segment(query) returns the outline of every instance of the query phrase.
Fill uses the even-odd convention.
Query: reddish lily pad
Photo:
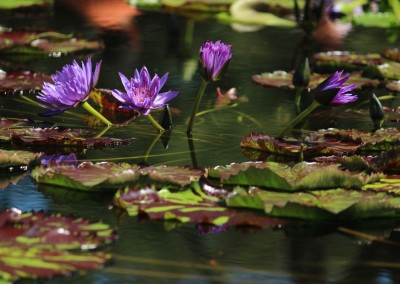
[[[186,222],[207,224],[211,224],[219,226],[237,226],[244,225],[262,227],[274,227],[282,224],[282,220],[273,219],[253,212],[243,212],[227,208],[219,204],[222,200],[215,196],[210,195],[202,189],[198,183],[194,183],[192,187],[178,192],[171,192],[167,189],[163,189],[159,191],[148,188],[144,188],[139,190],[134,188],[118,191],[114,199],[115,204],[127,210],[129,216],[135,216],[143,214],[154,220],[177,220],[181,222]]]
[[[83,39],[73,38],[69,35],[53,32],[35,33],[31,32],[9,31],[5,31],[0,33],[0,53],[13,54],[27,54],[50,55],[58,56],[62,54],[67,54],[82,51],[91,51],[101,49],[105,46],[101,41],[91,41]]]
[[[282,71],[275,71],[271,73],[263,73],[260,75],[256,75],[252,76],[253,81],[264,86],[269,87],[285,87],[294,88],[292,81],[293,74]],[[347,82],[349,84],[354,84],[358,88],[365,86],[371,86],[376,87],[381,83],[377,80],[362,77],[361,73],[357,72],[353,72]],[[308,87],[312,89],[316,87],[323,81],[332,74],[321,74],[313,73],[310,77],[310,82]]]
[[[99,252],[89,253],[69,252],[65,250],[78,249],[86,251],[98,248],[115,240],[116,234],[108,225],[101,223],[92,223],[82,218],[76,219],[59,215],[53,215],[49,216],[40,212],[32,212],[22,213],[16,210],[0,211],[0,280],[13,281],[22,278],[47,278],[58,275],[68,275],[72,272],[76,272],[101,268],[111,258],[110,254]]]
[[[400,92],[400,80],[391,80],[387,82],[385,86],[388,89],[395,92]]]
[[[5,94],[10,94],[18,92],[24,92],[28,91],[32,92],[40,90],[44,82],[50,82],[51,80],[50,76],[40,73],[36,73],[29,71],[13,71],[5,72],[0,70],[0,94],[4,93]]]
[[[13,170],[26,170],[29,165],[30,165],[38,159],[41,155],[40,153],[34,153],[27,151],[13,151],[1,150],[0,148],[0,168],[4,169],[6,168],[9,172]]]
[[[97,133],[92,130],[78,129],[63,129],[54,127],[50,128],[44,128],[32,127],[29,126],[35,123],[25,120],[9,120],[3,117],[0,121],[0,143],[6,143],[24,147],[28,146],[41,147],[69,147],[80,150],[92,147],[95,148],[101,148],[130,143],[133,139],[119,139],[103,137],[99,138],[91,138],[97,134]]]
[[[304,162],[289,166],[285,163],[267,162],[246,162],[239,164],[234,163],[223,167],[220,166],[208,169],[207,173],[207,177],[213,180],[217,179],[219,183],[226,185],[238,185],[257,186],[275,190],[290,191],[337,188],[340,187],[361,189],[364,184],[375,182],[384,175],[380,174],[370,174],[349,172],[340,170],[337,165],[330,165],[315,163],[308,163]]]
[[[88,162],[84,162],[76,166],[72,165],[54,165],[46,167],[37,167],[32,172],[32,177],[39,183],[44,184],[48,184],[80,190],[87,191],[98,191],[103,189],[112,190],[127,185],[139,183],[147,183],[174,186],[180,188],[188,185],[193,182],[198,181],[202,175],[204,171],[187,167],[169,166],[148,167],[140,169],[137,165],[130,165],[126,163],[120,163],[120,164],[104,162],[95,164]]]
[[[242,208],[247,208],[263,210],[268,216],[298,218],[314,220],[325,220],[329,219],[342,220],[347,220],[365,218],[389,217],[394,218],[400,216],[400,197],[395,197],[383,192],[375,193],[377,192],[351,190],[347,189],[335,189],[318,191],[291,193],[264,191],[258,188],[252,188],[248,192],[241,188],[236,188],[234,192],[227,198],[226,202],[229,207]]]
[[[387,48],[382,51],[382,55],[386,58],[390,60],[391,60],[395,61],[400,62],[400,49],[396,48]]]
[[[311,132],[304,140],[298,140],[294,138],[286,138],[281,140],[271,137],[264,133],[251,133],[243,138],[240,144],[243,148],[281,155],[290,156],[299,159],[305,158],[309,159],[317,156],[340,155],[360,153],[366,153],[376,151],[400,149],[400,131],[396,128],[387,128],[385,129],[380,129],[373,133],[364,131],[351,129],[347,130],[334,129],[322,130]]]

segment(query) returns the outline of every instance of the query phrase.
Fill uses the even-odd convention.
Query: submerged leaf
[[[373,182],[378,180],[383,176],[379,174],[368,175],[364,173],[352,173],[348,171],[342,171],[335,165],[330,165],[304,162],[289,166],[285,164],[273,162],[247,162],[239,164],[234,163],[224,167],[220,166],[214,168],[208,169],[207,176],[210,179],[218,179],[221,184],[230,185],[236,185],[257,186],[276,190],[289,191],[336,188],[340,187],[361,189],[364,184]]]

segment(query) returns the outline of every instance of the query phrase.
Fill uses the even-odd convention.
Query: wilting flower
[[[157,109],[165,106],[168,101],[176,97],[180,93],[177,91],[170,91],[162,93],[159,93],[161,88],[163,87],[168,77],[168,72],[161,79],[156,73],[152,80],[146,67],[144,67],[139,71],[135,68],[134,78],[129,79],[121,73],[119,73],[122,82],[126,92],[122,92],[118,90],[113,90],[112,95],[123,104],[120,108],[135,110],[144,115],[148,115],[152,109]]]
[[[319,104],[324,105],[339,105],[348,103],[356,101],[358,98],[350,93],[348,93],[356,89],[354,84],[344,86],[345,82],[349,79],[350,74],[346,74],[342,77],[341,77],[343,70],[336,72],[332,75],[319,84],[313,91],[315,94],[315,99]]]
[[[97,63],[94,72],[92,72],[92,64],[90,57],[85,64],[83,61],[81,66],[74,60],[71,65],[68,64],[63,67],[62,72],[58,71],[51,76],[53,83],[45,82],[42,89],[37,98],[43,102],[50,104],[51,105],[42,105],[51,111],[44,113],[40,115],[46,116],[50,116],[58,114],[72,107],[76,107],[79,103],[84,102],[89,98],[89,93],[95,86],[98,80],[101,65],[101,61]]]
[[[227,45],[219,40],[214,43],[211,41],[206,41],[200,48],[199,57],[200,65],[201,63],[200,73],[204,80],[208,82],[216,81],[220,79],[227,69],[229,63],[232,57],[231,45]]]

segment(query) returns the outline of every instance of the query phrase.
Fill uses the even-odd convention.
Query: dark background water
[[[291,70],[296,56],[300,51],[313,49],[311,43],[300,45],[304,34],[299,30],[270,27],[251,33],[239,33],[228,25],[209,20],[189,20],[184,16],[154,13],[145,13],[129,20],[127,25],[111,24],[105,28],[97,24],[103,21],[87,17],[85,2],[80,3],[82,11],[56,1],[54,13],[48,17],[23,19],[10,15],[2,17],[0,24],[15,27],[49,27],[65,33],[78,33],[91,38],[102,38],[105,42],[105,49],[92,55],[95,61],[102,60],[102,68],[98,88],[122,88],[117,71],[131,77],[135,69],[146,65],[151,73],[170,74],[164,89],[180,90],[181,95],[171,102],[174,125],[167,150],[158,140],[146,162],[151,165],[184,165],[205,167],[249,160],[242,154],[239,144],[243,136],[253,131],[263,131],[276,136],[296,113],[293,103],[293,92],[289,90],[264,88],[252,82],[251,75],[278,70]],[[0,208],[18,207],[24,210],[58,211],[108,223],[119,232],[119,240],[107,249],[115,254],[114,260],[104,270],[63,279],[58,278],[48,283],[324,283],[398,283],[400,275],[400,252],[398,247],[377,242],[370,243],[339,232],[338,226],[345,226],[398,242],[397,222],[393,220],[386,221],[372,220],[360,223],[340,224],[313,224],[302,222],[293,222],[282,227],[260,230],[252,228],[230,228],[218,233],[202,234],[199,226],[157,222],[140,222],[135,218],[127,217],[112,206],[110,197],[95,197],[83,194],[73,195],[70,200],[52,195],[48,196],[45,188],[38,189],[28,176],[18,183],[0,191]],[[200,110],[210,109],[216,100],[216,87],[226,90],[236,87],[240,96],[245,96],[249,101],[234,108],[212,112],[198,118],[194,127],[195,160],[190,152],[186,135],[186,125],[200,81],[196,66],[198,49],[204,40],[219,40],[233,45],[233,58],[224,79],[208,86]],[[83,160],[141,163],[149,145],[156,134],[155,130],[143,116],[127,126],[109,130],[105,136],[127,138],[136,137],[130,145],[104,150],[88,150],[79,156]],[[333,46],[316,45],[317,51],[323,48],[365,52],[380,52],[383,48],[399,46],[399,39],[390,42],[386,33],[381,29],[354,27],[343,40]],[[333,110],[334,115],[309,120],[308,129],[312,130],[329,127],[367,129],[373,126],[366,111],[348,111],[344,107]],[[51,74],[73,59],[83,59],[83,55],[71,55],[58,58],[37,58],[23,61],[17,58],[0,58],[17,66]],[[2,117],[27,117],[41,121],[37,113],[40,109],[16,97],[1,98]],[[49,119],[65,127],[85,127],[82,121],[83,110],[73,109],[68,113]],[[195,25],[191,43],[185,43],[184,36],[188,25]],[[384,103],[398,107],[399,99]],[[193,72],[188,72],[191,63]],[[385,90],[376,90],[383,95]]]

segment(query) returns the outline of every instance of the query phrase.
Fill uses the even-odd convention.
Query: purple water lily
[[[179,95],[178,91],[170,91],[162,93],[159,93],[161,88],[163,87],[168,77],[168,72],[161,79],[156,73],[152,80],[146,67],[144,67],[139,71],[135,69],[134,77],[129,80],[126,76],[121,73],[119,73],[122,82],[126,92],[122,92],[118,90],[113,90],[112,95],[123,104],[120,108],[135,110],[144,115],[149,115],[151,110],[160,108],[166,105],[167,102]]]
[[[40,114],[43,116],[50,116],[58,114],[72,107],[76,107],[79,103],[84,102],[89,98],[90,91],[94,88],[97,83],[101,65],[101,61],[97,63],[94,72],[92,72],[92,63],[91,58],[88,58],[86,63],[82,62],[81,66],[74,60],[72,64],[68,64],[63,67],[62,72],[58,71],[51,76],[53,83],[45,82],[37,98],[43,102],[50,104],[51,105],[41,105],[51,111]]]
[[[341,75],[343,74],[343,70],[336,72],[332,75],[319,84],[313,91],[315,94],[315,100],[322,105],[340,105],[356,101],[358,97],[349,93],[355,89],[355,85],[353,84],[348,85],[344,86],[344,85],[350,76],[350,74],[345,74],[342,78]]]
[[[211,41],[206,41],[200,48],[199,56],[199,60],[202,66],[200,69],[200,72],[204,80],[208,82],[215,81],[219,80],[225,72],[232,57],[232,46],[224,43],[219,40],[214,43]]]

